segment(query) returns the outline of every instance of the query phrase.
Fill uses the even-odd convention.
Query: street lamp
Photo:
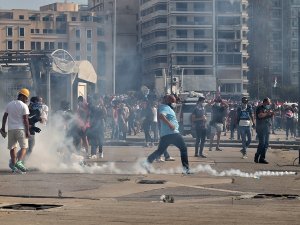
[[[116,23],[117,13],[116,0],[114,0],[114,11],[113,28],[113,92],[114,96],[116,92],[116,62]]]

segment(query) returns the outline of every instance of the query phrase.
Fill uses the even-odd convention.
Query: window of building
[[[76,17],[72,17],[71,19],[72,21],[76,21],[78,19]]]
[[[92,30],[87,30],[87,38],[92,38]]]
[[[80,30],[78,29],[76,29],[76,37],[79,38],[80,38]]]
[[[38,34],[40,33],[40,29],[35,29],[35,33]]]
[[[9,26],[7,28],[7,36],[9,37],[13,36],[13,27]]]
[[[36,42],[36,50],[41,50],[41,42]]]
[[[76,43],[76,51],[80,51],[80,43]]]
[[[68,50],[68,43],[67,42],[63,42],[63,48],[64,50]]]
[[[81,56],[80,55],[76,55],[75,59],[76,57],[76,61],[80,61],[81,60]]]
[[[194,24],[197,25],[206,25],[207,23],[205,17],[201,17],[197,16],[198,17],[194,17]]]
[[[20,50],[24,50],[25,48],[25,41],[19,41],[19,48]]]
[[[188,20],[187,21],[187,17],[185,16],[177,16],[176,19],[176,24],[181,25],[186,25]]]
[[[188,9],[188,4],[187,3],[179,2],[177,3],[176,4],[176,11],[187,11]]]
[[[103,36],[104,34],[104,30],[101,28],[97,28],[97,36]]]
[[[8,42],[7,40],[7,50],[12,50],[13,48],[13,43],[10,39]]]
[[[194,64],[198,65],[201,64],[199,65],[205,64],[205,56],[195,56],[194,59]]]
[[[194,30],[194,38],[203,38],[205,35],[205,31],[203,30]]]
[[[24,15],[19,15],[19,20],[24,20]]]
[[[182,51],[186,52],[188,48],[187,43],[178,43],[176,44],[177,46],[177,51]]]
[[[31,30],[32,35],[35,31],[34,29],[31,29]]]
[[[206,70],[204,69],[195,69],[194,71],[194,75],[206,75]]]
[[[186,65],[188,61],[187,58],[187,56],[177,56],[176,58],[177,64]]]
[[[187,38],[187,30],[176,30],[176,37],[179,38]]]
[[[91,43],[87,43],[87,50],[88,52],[92,51],[92,47]]]
[[[201,52],[206,51],[208,47],[207,44],[201,43],[195,43],[194,46],[194,51],[197,52]]]
[[[24,27],[20,27],[19,30],[19,37],[24,37],[25,35],[25,28]]]

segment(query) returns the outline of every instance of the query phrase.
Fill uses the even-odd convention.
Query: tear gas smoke
[[[89,164],[85,162],[84,157],[79,154],[73,146],[71,138],[66,137],[66,131],[64,128],[64,122],[60,116],[52,116],[50,123],[51,125],[46,126],[40,125],[42,132],[36,135],[36,144],[32,153],[26,164],[30,168],[36,168],[42,172],[61,173],[69,172],[76,173],[84,173],[99,174],[103,173],[114,174],[147,174],[147,171],[143,165],[146,160],[141,158],[131,165],[129,164],[125,169],[118,168],[115,162],[111,162],[100,164],[94,162]],[[191,169],[191,172],[196,173],[205,173],[214,176],[232,176],[250,178],[257,178],[265,176],[274,176],[295,175],[297,172],[259,171],[252,173],[242,172],[241,170],[235,169],[226,170],[219,172],[211,167],[210,165],[199,165]],[[153,174],[182,174],[182,167],[179,166],[175,168],[162,169],[154,168],[153,165],[148,164],[147,167]],[[8,149],[5,155],[3,152],[0,162],[1,168],[8,168],[9,152]],[[2,139],[0,143],[1,150],[6,148],[7,139]]]

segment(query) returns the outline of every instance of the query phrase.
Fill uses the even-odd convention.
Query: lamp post
[[[114,11],[113,28],[113,93],[115,96],[116,90],[116,23],[117,13],[116,0],[114,0]]]

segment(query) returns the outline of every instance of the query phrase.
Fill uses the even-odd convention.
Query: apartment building
[[[247,23],[248,15],[247,13],[248,1],[212,0],[199,1],[157,0],[140,0],[139,35],[139,45],[142,57],[143,79],[144,83],[153,88],[157,89],[165,70],[171,71],[179,81],[182,90],[187,91],[193,90],[200,91],[215,91],[220,88],[222,96],[231,97],[245,95],[247,94],[247,74],[248,70],[247,61],[248,56],[247,51],[247,34],[248,30]]]
[[[40,7],[40,10],[21,10],[17,9],[7,10],[0,10],[0,51],[11,50],[20,50],[37,51],[44,50],[51,51],[57,49],[65,49],[78,61],[83,60],[87,60],[91,62],[97,72],[98,76],[99,90],[103,93],[112,89],[112,80],[111,76],[112,70],[111,57],[112,23],[102,15],[90,11],[87,6],[80,6],[74,3],[56,3]],[[110,26],[106,25],[110,22]]]
[[[140,69],[141,61],[137,49],[137,18],[139,7],[139,0],[89,0],[88,5],[89,10],[96,13],[104,16],[109,23],[104,23],[105,31],[111,33],[111,38],[108,42],[108,46],[111,51],[111,61],[114,71],[110,73],[115,73],[114,78],[116,93],[123,93],[128,90],[135,90],[141,88]]]

